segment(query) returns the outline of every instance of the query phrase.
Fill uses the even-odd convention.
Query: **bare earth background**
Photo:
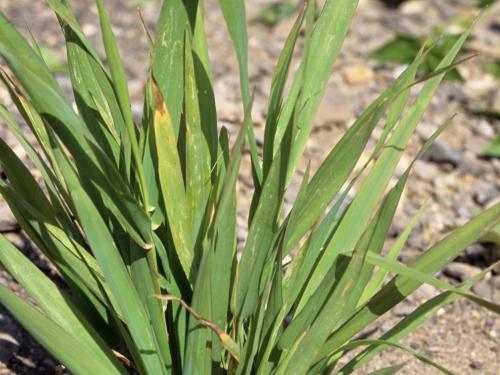
[[[499,80],[479,69],[481,61],[500,59],[500,4],[496,3],[482,18],[466,51],[482,55],[459,67],[464,83],[446,82],[441,86],[396,172],[402,173],[424,140],[452,114],[457,113],[452,125],[423,158],[416,163],[387,243],[390,244],[425,200],[429,203],[421,222],[410,238],[400,258],[407,263],[453,228],[462,224],[483,208],[500,200],[500,159],[481,157],[482,150],[500,131],[500,121],[473,116],[464,111],[464,107],[500,109]],[[378,0],[361,0],[356,18],[336,64],[304,155],[304,167],[309,160],[314,170],[363,108],[397,76],[401,69],[397,64],[379,63],[369,58],[369,54],[399,33],[422,36],[429,35],[435,25],[449,32],[461,31],[455,21],[473,13],[476,0],[408,0],[398,7],[388,7]],[[500,321],[498,317],[466,301],[460,300],[446,307],[402,342],[425,354],[458,374],[500,374]],[[145,39],[136,9],[139,5],[152,32],[162,3],[154,0],[106,0],[106,4],[119,42],[129,78],[134,114],[140,118],[142,94],[148,60]],[[235,134],[242,118],[236,62],[216,0],[205,0],[206,25],[216,93],[219,123]],[[249,25],[250,76],[256,95],[253,112],[258,142],[262,142],[267,98],[271,83],[271,76],[279,53],[293,21],[293,17],[284,20],[271,28],[255,23]],[[5,309],[0,306],[0,374],[50,374],[64,372],[55,360],[34,342]],[[64,44],[55,18],[43,0],[0,0],[0,9],[25,34],[28,26],[44,47],[50,48],[60,59],[65,60]],[[456,284],[499,258],[499,251],[485,245],[474,245],[438,276]],[[0,198],[0,231],[27,254],[45,271],[57,280],[57,275],[20,232],[7,206]],[[422,286],[404,303],[374,325],[370,331],[376,338],[414,309],[417,304],[434,296],[439,291],[429,286]],[[396,349],[388,349],[358,373],[406,361],[402,374],[434,374],[438,372]],[[72,4],[85,32],[102,52],[97,13],[93,0],[73,0]],[[239,241],[245,238],[246,208],[250,202],[251,182],[249,162],[245,160],[240,181]],[[474,287],[474,292],[500,303],[500,268]],[[266,0],[246,0],[249,20],[272,1]],[[0,135],[22,156],[22,150],[0,122]],[[16,283],[0,270],[0,282],[23,295]],[[70,79],[61,73],[57,78],[70,95]],[[13,108],[4,89],[0,86],[0,101]],[[287,195],[288,203],[293,202],[295,192],[293,187]]]

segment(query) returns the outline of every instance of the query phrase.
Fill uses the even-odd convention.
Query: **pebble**
[[[484,75],[483,77],[466,80],[464,84],[464,90],[467,94],[469,96],[473,97],[477,97],[482,96],[488,94],[492,90],[497,89],[497,84],[496,79],[489,75]]]
[[[478,244],[474,244],[465,249],[465,254],[469,263],[476,263],[484,260],[485,254],[485,249],[482,245]]]
[[[487,279],[483,279],[474,285],[472,289],[474,293],[483,298],[489,300],[491,300],[493,296],[493,290],[492,286]]]
[[[445,174],[437,177],[433,181],[436,188],[444,193],[444,192],[448,193],[449,192],[444,189],[448,189],[448,190],[452,189],[457,186],[457,177],[452,174]],[[443,195],[443,200],[439,203],[445,203],[444,199],[446,199],[447,197]],[[451,200],[448,206],[452,206],[454,202]],[[448,195],[448,198],[452,197]]]
[[[364,84],[374,79],[374,72],[369,66],[365,65],[355,65],[345,69],[343,75],[346,82],[352,85]]]
[[[495,136],[495,132],[493,128],[489,122],[483,119],[479,121],[479,122],[475,128],[478,134],[488,139],[492,138]]]
[[[485,191],[483,190],[479,191],[475,194],[474,195],[474,201],[481,206],[484,207],[490,202],[499,196],[500,196],[500,188],[495,186],[493,186]]]
[[[380,17],[380,12],[369,3],[379,3],[378,0],[361,0],[361,2],[366,4],[368,17],[361,15],[358,20],[363,22],[363,33],[367,33],[365,23],[370,23],[384,26],[378,26],[375,30],[371,39],[380,41],[389,39],[395,31],[406,29],[411,31],[415,31],[420,34],[427,33],[431,26],[437,19],[432,9],[427,9],[437,7],[436,2],[430,3],[426,0],[410,0],[406,1],[400,0],[402,12],[413,17],[402,17],[400,12],[395,10],[390,14],[386,9],[382,8],[382,17]],[[497,130],[493,127],[486,128],[479,122],[484,120],[480,120],[474,117],[467,117],[468,126],[472,131],[472,136],[466,136],[464,141],[463,130],[449,130],[454,133],[452,137],[456,136],[460,145],[450,142],[457,150],[461,151],[464,142],[468,147],[469,152],[473,154],[473,159],[464,158],[457,164],[460,169],[460,175],[453,183],[460,185],[461,181],[462,173],[467,170],[469,174],[476,177],[476,181],[481,180],[492,182],[490,186],[494,184],[495,175],[494,170],[494,161],[489,160],[485,161],[475,159],[476,155],[479,155],[490,136],[491,130]],[[350,82],[344,74],[339,71],[339,81],[350,90],[340,94],[338,85],[329,85],[334,87],[331,94],[327,93],[331,98],[325,98],[326,105],[321,108],[316,119],[316,124],[322,125],[325,123],[347,122],[354,117],[354,113],[359,113],[355,103],[363,100],[361,95],[348,95],[356,90],[366,90],[362,83],[369,83],[372,78],[368,79],[359,75],[355,76]],[[221,82],[225,89],[224,96],[217,92],[217,100],[219,115],[233,125],[231,130],[237,130],[242,118],[241,104],[239,100],[239,90],[237,86],[231,84],[232,77],[236,77],[233,53],[221,53],[221,51],[216,49],[214,55],[223,56],[222,60],[231,60],[231,63],[220,63],[216,58],[212,61],[214,67],[214,73],[219,72],[219,75],[215,74],[216,82]],[[267,31],[263,42],[259,40],[259,43],[252,43],[251,48],[263,48],[267,51],[279,51],[283,41],[288,35],[290,29],[294,21],[294,17],[290,17],[277,25],[272,31],[272,35]],[[443,173],[444,167],[437,162],[430,162],[420,161],[419,166],[415,165],[415,173],[419,180],[432,181],[439,175]],[[450,197],[452,205],[457,204],[467,199],[472,201],[472,195],[475,190],[470,190],[465,193],[451,190],[447,188],[445,190],[437,192],[437,195],[444,194]],[[444,116],[448,115],[450,111],[455,111],[447,105],[442,99],[431,111],[424,120],[430,123],[440,123],[441,121],[436,120],[436,113],[438,112]],[[486,373],[490,368],[490,362],[482,358],[474,358],[473,362],[469,356],[465,361],[465,370],[461,373],[467,373],[469,364],[474,368],[481,368],[474,373]],[[485,85],[494,88],[498,86],[498,80],[493,87],[489,81],[478,79],[473,85],[474,93],[480,92],[484,92],[489,95],[496,96],[496,104],[500,103],[500,92],[495,93],[488,89]],[[368,40],[362,43],[357,42],[353,48],[355,57],[359,57],[361,50],[366,50],[362,52],[363,56],[372,49],[366,47],[373,41]],[[158,4],[154,2],[146,2],[156,4],[147,7],[145,12],[147,19],[149,14],[148,24],[153,28],[154,24],[151,20],[157,16]],[[441,216],[434,221],[430,221],[430,226],[434,227],[436,222],[443,221],[447,215],[452,215],[453,209],[448,209],[444,208],[432,213],[436,216]],[[270,80],[269,75],[257,68],[256,73],[260,76],[255,78],[256,88],[257,94],[256,99],[258,102],[260,87],[264,78]],[[86,33],[91,35],[98,34],[98,27],[94,25],[95,16],[94,18],[88,18],[90,23],[84,22],[84,28]],[[238,232],[238,238],[241,243],[247,236],[246,229],[246,222],[244,219]],[[353,54],[352,50],[347,51],[344,49],[343,53],[347,53],[347,58],[341,54],[339,57],[340,66],[345,66],[345,61],[348,61]],[[443,8],[448,8],[452,11],[456,11],[456,3],[471,3],[476,1],[455,1],[448,4],[443,3]],[[421,195],[425,195],[428,191],[420,189],[420,186],[409,185],[409,191]],[[413,258],[421,254],[414,248],[405,250],[405,256],[409,258]],[[437,93],[437,97],[443,98],[448,97],[444,95],[448,83],[441,87]],[[424,296],[430,295],[431,290],[426,290],[427,285],[424,285],[417,291]],[[500,276],[493,276],[489,281],[491,286],[500,284]],[[477,199],[481,206],[488,205],[490,200],[483,196]],[[404,307],[396,312],[403,316],[410,312],[411,307]],[[318,138],[329,138],[332,134],[323,132],[320,136],[315,138],[313,142],[318,142]],[[221,27],[216,27],[212,33],[226,36]],[[379,22],[379,18],[392,18],[392,21],[388,25],[383,22]],[[134,43],[122,43],[126,46],[132,46],[140,52],[141,48]],[[379,70],[377,66],[377,79],[380,73],[387,73],[387,67],[384,67]],[[142,108],[138,106],[134,108],[134,113],[138,118]],[[481,103],[490,103],[489,98],[485,96],[480,97]],[[251,65],[255,62],[255,52],[250,51]],[[223,46],[225,40],[215,40],[223,52]],[[17,2],[6,0],[1,2],[7,4],[6,8]],[[275,38],[277,33],[281,43],[274,43],[270,40]],[[221,25],[217,22],[207,22],[207,28],[210,29],[211,25]],[[260,29],[256,26],[251,26],[250,34]],[[473,99],[477,102],[475,95],[471,95],[467,92],[467,99]],[[440,225],[436,225],[438,229],[432,228],[433,231],[442,233]],[[45,368],[52,367],[51,363],[41,362]],[[274,54],[269,59],[274,63],[278,55]],[[479,135],[481,136],[479,144],[472,139]],[[297,51],[294,55],[300,54],[300,46],[301,40],[299,40]],[[213,21],[211,14],[215,12],[207,12],[208,20]],[[401,68],[397,67],[393,73],[396,75],[401,72]],[[128,53],[129,58],[134,57],[140,53]],[[207,1],[207,7],[213,7],[213,1]],[[473,72],[469,77],[473,79],[477,78],[477,74]],[[353,30],[350,34],[355,36],[361,32]],[[416,238],[416,242],[422,242],[420,233]],[[270,63],[269,61],[258,61],[259,65]],[[409,199],[408,205],[413,205],[415,201],[414,199]],[[120,18],[120,24],[126,31],[126,23],[122,23]],[[63,84],[65,89],[69,87],[68,83],[66,80]],[[444,314],[445,310],[440,308],[438,315]],[[266,89],[264,93],[268,93],[269,84],[265,84]],[[444,162],[446,167],[450,164],[455,165],[453,162]],[[131,90],[133,91],[141,95],[141,90]],[[0,343],[0,352],[5,349]],[[421,135],[421,138],[429,138],[427,132],[425,137]],[[446,187],[448,187],[448,180],[444,180]],[[455,95],[452,100],[456,103],[457,99]],[[292,74],[296,67],[292,65]],[[415,345],[414,349],[419,350],[418,345]],[[499,104],[492,107],[500,108]],[[476,362],[477,360],[481,361],[478,366]],[[254,5],[254,2],[249,2],[249,5]],[[417,132],[422,128],[419,125]],[[486,190],[481,187],[481,192]],[[390,0],[394,3],[398,0]],[[217,9],[217,15],[221,11]],[[361,79],[361,83],[355,83]],[[431,190],[431,184],[427,184]],[[246,202],[241,206],[247,206]],[[476,335],[471,339],[477,339]],[[219,92],[222,87],[218,86]],[[324,148],[319,151],[325,152]],[[426,129],[421,131],[422,135]],[[323,141],[319,140],[319,142],[328,143]],[[461,351],[457,354],[464,354]],[[123,56],[128,56],[125,52]],[[367,95],[372,93],[367,91]],[[44,27],[50,26],[43,24]],[[260,54],[258,59],[261,60]],[[85,16],[81,19],[85,20]],[[266,77],[262,77],[265,73]],[[457,89],[453,86],[453,90]],[[374,75],[373,70],[371,75]],[[428,242],[434,241],[426,240]]]
[[[415,15],[424,13],[428,7],[428,4],[424,1],[417,0],[415,1],[406,1],[401,5],[400,9],[402,14],[409,15]]]
[[[415,295],[418,299],[427,300],[432,298],[438,294],[438,290],[434,287],[431,285],[427,284],[423,284],[415,291]]]
[[[470,363],[470,368],[474,370],[479,370],[483,369],[484,365],[484,363],[474,360],[473,359]]]
[[[439,164],[442,163],[448,163],[454,166],[458,166],[462,161],[463,156],[461,152],[453,147],[443,142],[436,140],[431,146],[428,151],[424,154],[423,159],[431,161]]]
[[[425,181],[431,181],[435,179],[441,173],[439,169],[436,165],[432,163],[428,163],[421,160],[416,160],[413,166],[413,170],[416,175],[421,179]]]
[[[485,166],[486,163],[479,162],[478,160],[469,160],[462,163],[461,162],[459,169],[462,173],[467,174],[469,174],[473,176],[478,177],[484,176],[484,174],[488,172],[486,165]]]
[[[399,305],[392,309],[392,314],[397,317],[404,317],[410,315],[415,309],[415,307],[410,305]]]
[[[96,26],[94,24],[86,23],[82,26],[82,30],[86,36],[92,36],[96,34],[98,30]]]
[[[421,348],[421,344],[420,343],[416,341],[412,341],[410,345],[411,348],[415,350],[419,350]]]
[[[489,140],[483,139],[485,138],[475,137],[470,137],[466,139],[465,140],[465,148],[473,152],[477,155],[482,155],[485,148],[489,143]]]
[[[490,283],[493,287],[495,289],[499,291],[500,291],[500,275],[495,275],[497,276],[493,276],[490,280]]]
[[[353,118],[354,117],[353,106],[353,102],[349,97],[330,85],[328,85],[316,116],[316,122],[318,125],[322,125],[330,123],[344,123]]]
[[[482,271],[479,268],[465,263],[453,262],[445,266],[443,270],[443,273],[448,276],[455,278],[462,282],[468,279]]]

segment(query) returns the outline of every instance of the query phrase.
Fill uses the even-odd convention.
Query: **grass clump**
[[[40,185],[16,154],[1,140],[0,164],[7,178],[0,182],[0,191],[27,235],[55,266],[67,285],[61,287],[39,270],[31,261],[0,235],[0,263],[21,284],[36,304],[35,308],[5,287],[0,287],[0,301],[40,343],[75,374],[204,374],[213,373],[284,374],[351,373],[387,346],[394,346],[447,373],[441,366],[397,342],[442,306],[460,295],[497,312],[499,307],[468,293],[470,286],[485,272],[455,288],[431,276],[499,222],[500,204],[494,205],[437,243],[409,266],[395,261],[417,218],[410,223],[387,257],[380,256],[384,241],[409,174],[409,168],[392,188],[389,181],[407,144],[441,80],[452,66],[471,29],[457,39],[432,73],[418,80],[415,73],[433,47],[425,47],[396,81],[366,109],[327,156],[315,174],[306,171],[292,210],[283,218],[284,195],[300,159],[328,78],[358,3],[352,0],[327,0],[319,13],[314,1],[308,1],[292,29],[276,66],[270,96],[263,148],[259,153],[253,132],[247,64],[247,35],[243,0],[219,1],[239,62],[244,123],[231,149],[227,130],[218,128],[200,1],[165,0],[154,39],[149,38],[151,59],[142,122],[134,123],[124,70],[102,0],[97,0],[107,64],[103,62],[81,30],[67,0],[47,0],[57,16],[66,41],[67,55],[75,102],[73,106],[51,74],[35,40],[26,41],[4,16],[0,15],[0,53],[5,63],[1,77],[20,113],[39,143],[32,146],[13,115],[0,106],[1,116],[19,140],[42,179]],[[425,282],[444,290],[376,340],[356,339],[364,328],[395,306]],[[237,179],[244,146],[250,151],[255,192],[249,210],[249,232],[239,262],[236,245]],[[384,130],[361,174],[352,174],[374,128],[381,123]],[[289,90],[285,90],[294,47],[303,30],[304,54]],[[338,361],[356,346],[366,348],[341,368]],[[352,184],[363,179],[352,203],[344,204]],[[408,93],[414,82],[426,81],[413,101]],[[285,270],[281,261],[294,249],[297,253]],[[402,366],[391,366],[379,373],[393,374]],[[423,153],[448,122],[421,148]],[[389,273],[397,274],[387,282]]]

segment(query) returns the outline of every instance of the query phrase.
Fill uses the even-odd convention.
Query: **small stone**
[[[487,279],[483,279],[473,286],[472,290],[475,293],[479,296],[486,299],[491,300],[493,296],[493,290],[492,286]]]
[[[436,188],[444,191],[446,189],[453,188],[451,187],[457,186],[457,178],[452,174],[445,174],[439,176],[435,178],[433,182]],[[452,200],[449,202],[452,203],[447,205],[451,207],[453,204]],[[444,200],[448,197],[443,197]]]
[[[453,262],[445,266],[443,273],[448,276],[456,279],[462,282],[478,274],[481,270],[477,267],[465,263]]]
[[[488,139],[492,138],[495,136],[495,132],[493,128],[488,121],[487,121],[483,119],[476,125],[475,129],[480,135]]]
[[[457,166],[462,162],[463,156],[461,152],[453,147],[445,143],[441,142],[437,139],[431,146],[428,151],[424,154],[423,158],[426,160],[429,160],[436,163],[447,163]]]
[[[464,84],[464,90],[469,97],[480,97],[488,94],[492,90],[497,90],[497,83],[494,77],[490,75],[484,75],[483,77],[466,80]]]
[[[369,66],[365,65],[355,65],[345,69],[343,75],[346,82],[353,85],[366,83],[370,81],[374,78],[374,72]]]
[[[85,23],[84,25],[83,23],[82,29],[85,35],[88,36],[92,36],[96,34],[97,32],[97,28],[94,24],[90,23]]]
[[[500,291],[500,275],[496,275],[498,276],[494,276],[490,279],[490,283],[495,289]]]
[[[422,141],[426,141],[427,139],[431,138],[433,134],[437,131],[438,127],[438,126],[432,123],[424,122],[423,123],[418,125],[416,129],[416,132],[422,140]]]
[[[397,317],[404,317],[410,315],[415,309],[415,307],[410,305],[403,305],[399,306],[399,305],[392,309],[392,314]]]
[[[427,300],[432,298],[436,296],[438,293],[437,289],[431,285],[426,284],[422,284],[415,292],[415,296],[420,299]]]
[[[478,204],[483,207],[487,205],[490,201],[494,199],[500,195],[500,190],[498,187],[494,186],[484,191],[478,191],[474,196],[474,201]]]
[[[497,274],[498,275],[500,275],[500,264],[497,264],[497,265],[493,267],[493,272]],[[500,290],[500,287],[499,288]]]
[[[330,123],[345,123],[354,117],[353,104],[351,98],[335,89],[332,85],[328,85],[326,89],[325,94],[317,112],[316,119],[318,125],[322,125]]]
[[[465,174],[469,174],[476,177],[482,177],[487,171],[485,164],[477,160],[467,160],[462,163],[459,168],[460,171]]]
[[[469,363],[470,368],[476,370],[480,370],[484,367],[484,363],[480,362],[476,360],[471,360],[470,365]]]
[[[477,263],[483,261],[484,261],[485,255],[485,249],[482,245],[478,244],[475,244],[470,246],[465,249],[465,254],[469,263]]]
[[[479,137],[469,137],[465,139],[465,149],[469,150],[476,154],[477,155],[482,155],[484,148],[489,144],[489,140]]]
[[[415,341],[413,341],[412,343],[411,341],[410,347],[415,350],[419,350],[421,347],[420,343]]]
[[[400,8],[401,13],[405,15],[415,15],[424,13],[428,5],[425,1],[408,1],[403,3]]]
[[[425,181],[431,181],[435,179],[440,173],[439,169],[436,165],[432,163],[428,163],[421,160],[416,160],[413,166],[414,173],[421,179]]]

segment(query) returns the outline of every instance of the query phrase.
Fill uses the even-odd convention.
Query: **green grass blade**
[[[238,272],[238,281],[236,287],[236,304],[234,312],[239,316],[244,317],[250,316],[254,311],[257,305],[258,297],[261,292],[261,285],[265,285],[265,281],[261,279],[265,265],[266,259],[271,259],[275,250],[271,248],[276,238],[278,227],[277,223],[284,195],[284,190],[283,186],[285,169],[282,169],[286,162],[281,151],[274,160],[269,173],[262,190],[259,200],[249,231],[242,257],[239,263]]]
[[[263,181],[262,167],[260,166],[253,126],[251,119],[251,98],[248,71],[248,40],[246,24],[246,13],[244,0],[220,0],[220,4],[228,30],[236,52],[240,75],[240,84],[243,107],[247,120],[245,124],[247,131],[248,142],[250,150],[252,163],[254,182],[256,190],[260,191],[261,185]]]
[[[16,191],[16,193],[20,199],[24,199],[32,205],[47,218],[52,218],[56,215],[50,203],[30,172],[27,168],[7,144],[0,137],[0,165],[8,178],[10,183]]]
[[[445,73],[441,73],[427,81],[415,102],[401,120],[399,125],[395,130],[386,147],[376,162],[340,224],[339,227],[320,260],[308,287],[309,290],[314,290],[330,268],[338,254],[351,252],[366,227],[371,215],[386,187],[407,143],[414,131],[433,95]],[[470,27],[459,39],[441,62],[438,69],[449,65],[454,59],[471,31]]]
[[[383,368],[369,373],[368,375],[393,375],[399,372],[404,366],[404,364],[398,364],[400,365],[396,365]]]
[[[217,228],[215,227],[212,241],[214,242],[214,257],[212,279],[212,286],[213,290],[212,299],[212,314],[214,323],[223,328],[226,324],[230,304],[232,276],[234,271],[236,248],[236,186],[237,172],[239,169],[239,160],[237,164],[230,166],[226,164],[226,168],[231,168],[225,171],[222,195],[216,211]],[[225,155],[220,155],[227,159],[226,163],[229,163],[229,149],[227,133],[222,132],[221,137],[221,146]],[[215,338],[212,341],[214,346],[213,353],[213,360],[219,360],[221,351],[220,345]],[[233,151],[239,154],[239,157],[233,153],[233,158],[241,159],[241,149]]]
[[[204,28],[204,17],[203,2],[198,0],[198,5],[192,43],[194,68],[198,90],[198,100],[201,118],[201,125],[210,150],[211,159],[210,163],[213,169],[217,162],[218,143],[217,128],[217,118],[215,100],[212,84],[212,75],[209,62],[208,51]]]
[[[43,315],[4,286],[0,286],[0,301],[20,322],[27,331],[59,360],[67,366],[70,370],[76,374],[101,374],[105,375],[112,374],[121,374],[118,370],[111,369],[106,366],[90,351],[79,340],[70,335],[59,326]]]
[[[170,354],[169,341],[166,325],[165,315],[161,301],[155,298],[154,295],[161,293],[159,281],[158,269],[156,255],[156,248],[150,249],[146,255],[144,250],[130,241],[130,271],[132,280],[142,301],[142,304],[146,307],[155,336],[166,367],[171,369],[172,365],[172,359]]]
[[[184,41],[188,19],[184,5],[182,0],[173,0],[169,1],[164,1],[158,21],[154,52],[151,66],[153,75],[161,92],[170,114],[173,132],[175,139],[178,137],[181,119],[182,108],[184,93]]]
[[[325,216],[323,220],[315,228],[305,244],[300,248],[299,255],[294,258],[284,279],[284,287],[285,301],[288,301],[288,310],[292,305],[299,296],[301,296],[301,301],[307,301],[303,294],[311,273],[321,252],[322,248],[334,232],[338,225],[339,221],[343,214],[341,207],[354,184],[353,180],[337,199],[335,203]],[[297,313],[302,309],[305,304],[299,302],[296,306]]]
[[[50,174],[50,172],[44,172],[44,168],[39,167],[39,171],[44,175],[45,182],[55,195],[61,195],[58,199],[66,201],[67,195],[62,176],[53,155],[51,144],[49,140],[48,131],[45,127],[43,120],[26,98],[21,93],[21,91],[13,81],[8,76],[4,70],[0,69],[0,75],[1,79],[7,88],[13,102],[36,138],[49,164],[52,168],[54,176],[53,178],[46,178],[45,176]],[[6,110],[2,105],[2,115],[11,129],[18,139],[25,138],[24,133],[12,117],[6,114]],[[30,156],[31,160],[32,160],[38,168],[38,163]],[[24,145],[27,141],[19,141]],[[28,155],[32,154],[27,151]]]
[[[424,322],[428,319],[443,306],[456,300],[460,295],[447,291],[440,294],[421,305],[411,313],[399,322],[392,328],[381,336],[380,339],[393,342],[397,342],[409,333],[413,331]],[[345,375],[360,367],[368,361],[375,355],[385,348],[378,346],[366,348],[363,352],[359,353],[338,371],[338,375]],[[465,292],[476,282],[486,275],[495,265],[491,266],[461,284],[458,289]]]
[[[79,231],[71,224],[70,215],[66,206],[66,195],[60,181],[55,177],[54,173],[49,167],[45,161],[35,148],[33,147],[18,123],[15,120],[11,114],[7,112],[6,108],[2,105],[0,105],[0,115],[5,121],[9,128],[22,146],[32,163],[42,176],[45,185],[48,191],[49,197],[55,211],[59,213],[59,219],[67,229],[67,231],[75,235]]]
[[[108,290],[100,269],[94,258],[82,247],[75,240],[68,237],[68,232],[61,229],[54,225],[25,201],[18,199],[13,190],[0,183],[0,193],[8,204],[21,228],[38,247],[69,281],[79,284],[81,288],[92,293],[100,301],[99,306],[103,307],[108,304],[107,292]],[[112,299],[111,305],[118,310],[117,314],[120,315],[119,310]]]
[[[222,10],[230,36],[232,40],[236,53],[240,72],[240,79],[241,91],[244,108],[247,108],[251,100],[248,73],[248,39],[246,23],[246,15],[245,4],[243,0],[237,0],[233,1],[225,0],[220,0],[220,6]]]
[[[307,66],[302,80],[298,72],[291,89],[292,93],[300,87],[300,93],[303,99],[304,106],[300,110],[297,121],[298,129],[291,153],[291,158],[289,176],[296,165],[299,157],[302,152],[311,129],[313,120],[327,84],[334,63],[346,34],[357,5],[358,1],[354,0],[327,0],[317,21],[311,39],[311,44]],[[275,140],[275,147],[280,144],[289,120],[286,116],[281,116],[279,122],[277,136]],[[297,104],[291,94],[284,107],[284,112],[290,111],[287,107],[294,108]]]
[[[399,103],[401,90],[410,84],[414,78],[421,59],[417,58],[401,75],[395,85],[386,90],[365,110],[328,155],[310,182],[307,195],[301,204],[296,204],[292,212],[286,240],[285,239],[287,252],[291,249],[315,221],[319,219],[320,215],[338,192],[351,172],[365,147],[372,131],[393,101]]]
[[[57,84],[43,61],[6,19],[3,14],[0,14],[0,53],[17,78],[30,96],[36,109],[41,113],[52,116],[60,120],[76,134],[83,136],[85,132],[84,126],[72,109],[68,100],[64,95],[61,89]]]
[[[173,125],[168,110],[158,87],[155,87],[156,103],[156,108],[154,122],[154,132],[158,164],[158,173],[162,196],[164,206],[166,210],[170,228],[179,260],[188,279],[194,283],[195,279],[191,269],[194,257],[194,253],[190,230],[189,212],[180,160],[177,148],[177,142],[175,137]]]
[[[147,317],[147,313],[134,286],[112,237],[103,219],[90,198],[85,192],[65,158],[61,155],[58,160],[67,179],[68,185],[77,214],[90,246],[105,276],[112,294],[121,310],[128,328],[140,354],[145,368],[156,374],[166,374],[166,369],[157,347],[156,341]]]
[[[123,183],[123,179],[114,165],[103,150],[93,143],[83,122],[73,110],[69,102],[51,76],[47,78],[45,73],[46,69],[43,62],[13,27],[1,15],[0,20],[0,52],[14,72],[31,98],[35,108],[51,126],[63,142],[67,149],[71,151],[74,159],[79,168],[79,172],[101,184],[98,188],[102,188],[101,192],[105,194],[108,204],[113,203],[114,214],[120,216],[122,212],[128,218],[121,223],[131,221],[131,225],[140,233],[139,246],[148,247],[151,241],[151,225],[146,215],[131,195],[127,184]],[[87,183],[86,190],[91,189]],[[122,196],[118,200],[117,196]]]
[[[321,304],[321,310],[314,322],[304,333],[301,338],[295,342],[300,344],[293,347],[287,355],[289,359],[286,367],[282,367],[285,373],[292,371],[297,374],[306,374],[310,366],[315,363],[314,359],[318,354],[329,335],[328,332],[334,329],[340,319],[345,308],[347,306],[349,293],[355,281],[352,275],[356,275],[361,269],[364,261],[364,254],[361,252],[355,252],[352,258],[347,261],[347,266],[341,271],[331,293],[329,293]]]
[[[191,314],[189,320],[185,358],[184,363],[183,374],[195,375],[200,374],[207,374],[211,372],[212,364],[212,350],[213,346],[212,341],[213,337],[211,331],[201,326],[198,319]],[[201,262],[194,289],[191,307],[195,311],[208,321],[212,321],[212,309],[213,291],[211,285],[211,278],[213,270],[213,253],[211,249],[207,249]]]
[[[368,345],[375,346],[392,347],[400,349],[410,354],[414,357],[422,362],[431,366],[435,368],[445,374],[449,375],[453,375],[453,373],[441,365],[433,361],[428,357],[417,352],[411,348],[401,344],[395,343],[390,341],[380,340],[374,340],[366,339],[364,340],[357,340],[353,341],[339,349],[339,351],[342,351],[359,347],[360,346]]]
[[[390,260],[396,260],[399,254],[411,233],[417,224],[424,211],[427,206],[424,205],[417,211],[405,228],[396,241],[390,249],[386,257]],[[369,282],[366,286],[360,299],[358,305],[362,305],[370,299],[380,288],[382,286],[387,275],[387,271],[379,269],[372,277]]]
[[[235,261],[234,257],[236,252],[236,185],[242,156],[242,152],[245,140],[245,130],[242,126],[239,131],[238,136],[235,142],[230,156],[229,157],[227,134],[225,131],[221,132],[221,146],[225,155],[221,155],[225,160],[226,166],[221,188],[220,197],[215,209],[215,214],[212,231],[212,245],[215,249],[212,279],[213,290],[214,290],[212,305],[214,322],[221,327],[226,323],[229,306],[234,304],[230,300],[232,292],[231,287],[233,275],[232,269]],[[218,351],[214,350],[213,355],[218,355]]]
[[[103,36],[103,40],[109,66],[115,90],[127,130],[128,138],[130,142],[132,154],[135,164],[135,169],[141,190],[144,204],[145,210],[149,209],[149,203],[147,194],[148,190],[146,184],[142,165],[142,161],[140,156],[135,124],[133,120],[130,100],[125,72],[112,29],[104,7],[103,0],[97,0],[97,6],[99,14]]]
[[[458,294],[482,306],[487,308],[496,313],[500,314],[500,305],[493,302],[490,302],[470,293],[462,292],[458,289],[453,287],[446,283],[414,268],[406,266],[398,262],[390,260],[373,253],[369,253],[367,256],[367,262],[371,263],[388,272],[393,272],[401,276],[417,281],[421,284],[425,283],[435,287],[444,289]]]
[[[71,8],[68,0],[46,0],[48,4],[56,14],[58,18],[65,21],[72,30],[78,37],[78,38],[82,43],[87,51],[93,56],[95,61],[98,61],[104,70],[104,66],[100,60],[98,53],[95,50],[90,42],[84,34]]]
[[[99,335],[89,324],[64,292],[57,288],[55,284],[2,236],[0,236],[0,262],[8,271],[23,287],[50,319],[73,337],[78,339],[81,344],[86,347],[104,368],[110,373],[117,373],[125,374],[125,370],[121,366]]]
[[[66,42],[68,64],[76,105],[87,127],[98,145],[112,155],[117,166],[120,161],[120,145],[125,133],[125,126],[111,82],[107,74],[100,65],[87,50],[73,30],[60,19]],[[128,177],[129,170],[124,174]]]
[[[403,276],[397,276],[379,292],[376,296],[360,309],[328,339],[318,357],[335,350],[343,344],[364,327],[375,320],[380,316],[398,303],[417,288],[421,283]],[[482,213],[461,227],[455,230],[425,253],[409,266],[427,274],[431,274],[437,271],[454,258],[465,248],[476,241],[488,227],[497,222],[500,215],[500,203]]]
[[[387,195],[382,204],[382,210],[389,210],[385,214],[381,212],[381,221],[377,216],[372,220],[379,221],[386,223],[381,226],[379,222],[376,226],[383,230],[375,236],[377,244],[373,243],[367,245],[370,251],[377,254],[380,253],[391,223],[393,219],[397,205],[407,181],[412,167],[415,161],[419,158],[427,151],[434,141],[451,123],[451,117],[444,124],[440,126],[424,144],[419,151],[416,156],[403,174],[398,180],[396,184]],[[360,299],[364,301],[368,300],[367,293],[371,293],[371,288],[375,287],[375,284],[381,282],[379,278],[382,277],[382,282],[385,275],[382,271],[375,276],[376,280],[369,280],[374,266],[370,264],[365,264],[358,280],[355,296],[362,291],[365,296]],[[401,236],[390,251],[389,258],[396,259],[397,255],[406,241],[405,236]],[[411,229],[407,229],[406,238],[411,230]],[[366,231],[361,240],[362,241],[366,234]],[[377,148],[375,148],[374,153],[377,152]],[[362,304],[361,301],[356,304]],[[373,225],[371,223],[368,228]]]
[[[211,189],[211,161],[210,146],[203,132],[197,83],[191,45],[188,38],[186,38],[185,45],[185,111],[186,175],[186,199],[188,204],[190,220],[191,241],[194,245],[198,239],[204,236],[200,232],[205,214]]]
[[[264,177],[268,173],[274,154],[274,139],[279,116],[282,106],[284,91],[287,80],[294,49],[304,18],[304,14],[302,11],[297,18],[287,39],[280,55],[273,75],[266,121],[265,130],[263,150],[263,169]]]

